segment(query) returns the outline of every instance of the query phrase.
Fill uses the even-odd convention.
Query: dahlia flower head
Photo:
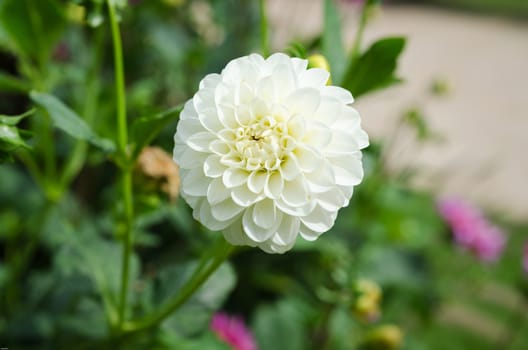
[[[210,328],[219,338],[229,345],[235,350],[257,350],[257,346],[252,334],[240,317],[232,316],[221,312],[214,315],[211,321]]]
[[[451,227],[455,241],[459,245],[475,253],[480,260],[489,262],[497,260],[500,256],[506,243],[506,238],[503,232],[497,227],[491,224],[484,216],[479,209],[460,199],[454,198],[448,198],[438,201],[438,210],[441,215]]]
[[[339,209],[348,205],[354,187],[362,181],[363,174],[361,149],[368,147],[368,137],[360,125],[360,114],[349,105],[355,101],[349,91],[337,86],[328,86],[329,72],[319,68],[306,69],[309,61],[276,53],[265,59],[257,53],[230,61],[220,74],[209,74],[200,82],[198,91],[184,106],[175,136],[174,159],[180,167],[181,195],[193,209],[193,216],[210,230],[222,231],[226,240],[234,245],[256,246],[268,253],[283,253],[292,248],[298,235],[311,242],[333,226]]]

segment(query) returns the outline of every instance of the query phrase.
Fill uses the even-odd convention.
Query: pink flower
[[[241,318],[222,313],[218,313],[213,316],[210,326],[211,330],[221,339],[235,350],[258,350],[254,339],[250,331],[246,326]]]
[[[483,261],[489,262],[497,260],[501,254],[506,242],[506,237],[502,231],[488,222],[479,209],[462,200],[454,198],[443,199],[438,202],[438,210],[441,215],[451,227],[455,242],[459,245],[473,252]]]

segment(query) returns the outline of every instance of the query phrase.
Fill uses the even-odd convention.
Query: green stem
[[[114,59],[115,71],[115,84],[117,104],[118,144],[120,150],[125,156],[127,151],[128,137],[126,110],[125,85],[123,59],[122,46],[122,42],[117,19],[113,0],[107,0],[112,34]]]
[[[358,29],[355,36],[354,43],[352,50],[351,55],[352,62],[356,62],[360,55],[362,40],[364,33],[368,20],[370,10],[372,6],[372,0],[366,0],[363,5],[359,24]]]
[[[122,171],[121,186],[122,198],[124,205],[124,220],[125,222],[124,229],[121,281],[121,286],[118,305],[118,326],[121,328],[124,324],[127,301],[129,280],[129,263],[133,245],[133,237],[132,233],[133,219],[133,204],[132,175],[131,168],[128,163],[129,156],[127,148],[128,142],[128,135],[126,111],[125,85],[122,47],[122,43],[113,0],[107,0],[112,36],[114,56],[115,74],[115,84],[117,104],[117,121],[118,145],[121,155],[125,160],[125,166],[121,167]]]
[[[264,57],[268,56],[270,51],[269,49],[268,26],[266,10],[266,0],[259,0],[260,20],[260,32],[261,50]]]
[[[191,277],[178,294],[175,295],[157,311],[141,320],[133,322],[125,323],[123,330],[128,333],[136,332],[142,330],[150,328],[158,324],[179,308],[182,305],[194,294],[234,251],[234,247],[221,238],[219,242],[209,253],[204,256],[209,258],[203,259],[196,269]]]

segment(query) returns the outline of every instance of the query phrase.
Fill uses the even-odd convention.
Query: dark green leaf
[[[154,115],[138,118],[132,124],[132,135],[135,146],[135,155],[139,154],[142,148],[149,144],[169,122],[177,120],[181,111],[183,108],[183,103],[167,110]]]
[[[14,126],[18,124],[21,120],[28,116],[29,116],[35,112],[35,111],[36,110],[32,109],[20,115],[10,116],[4,115],[0,115],[0,124],[2,124],[10,126]]]
[[[0,91],[10,92],[14,92],[27,93],[30,89],[30,84],[27,82],[16,77],[0,72]]]
[[[42,59],[48,56],[62,33],[65,22],[63,14],[56,1],[48,0],[4,0],[0,2],[0,24],[11,45],[15,47],[17,51],[31,57],[36,57]]]
[[[348,69],[343,82],[343,87],[349,90],[352,94],[356,98],[371,91],[392,85],[400,82],[401,80],[394,76],[397,65],[397,60],[405,45],[405,38],[401,37],[392,37],[382,39],[376,42]]]
[[[82,119],[72,110],[55,97],[48,94],[32,91],[30,94],[31,99],[39,106],[47,111],[53,121],[54,125],[69,135],[77,139],[85,140],[102,149],[108,152],[112,152],[115,150],[115,146],[112,141],[100,137],[95,134],[87,123]]]
[[[334,82],[338,82],[341,81],[345,68],[346,55],[343,43],[339,14],[338,10],[333,0],[325,0],[324,5],[324,25],[322,37],[322,50],[329,63],[331,72],[331,77]]]

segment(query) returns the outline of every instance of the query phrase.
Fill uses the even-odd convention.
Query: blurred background
[[[357,106],[363,116],[364,124],[369,134],[377,138],[390,138],[402,113],[412,110],[420,110],[432,130],[440,136],[436,141],[419,147],[408,137],[402,137],[390,147],[389,167],[397,172],[406,166],[420,170],[412,182],[417,186],[445,194],[461,194],[512,218],[524,220],[528,219],[528,186],[523,185],[528,175],[528,159],[524,153],[528,146],[528,113],[525,108],[528,89],[528,2],[524,0],[468,0],[396,1],[384,1],[365,31],[364,47],[368,46],[373,40],[385,36],[403,35],[408,38],[406,48],[400,60],[399,71],[405,83],[359,100]],[[272,38],[276,48],[283,47],[294,38],[305,40],[314,37],[321,31],[323,2],[318,0],[286,1],[270,0],[269,7],[273,29]],[[358,24],[361,1],[341,0],[340,6],[344,24],[344,42],[351,46]]]
[[[261,350],[347,350],[351,349],[406,350],[528,349],[528,158],[528,118],[525,100],[528,92],[528,0],[452,0],[406,1],[373,1],[360,47],[363,55],[379,38],[401,36],[408,38],[394,74],[400,83],[361,95],[355,103],[372,143],[364,152],[365,180],[355,190],[350,206],[341,210],[334,228],[315,242],[301,241],[286,255],[269,255],[254,249],[242,249],[182,308],[159,327],[117,343],[105,318],[101,283],[115,297],[120,277],[119,263],[121,232],[114,226],[124,215],[116,184],[119,169],[105,151],[76,140],[53,126],[41,109],[16,125],[31,150],[18,149],[0,165],[0,346],[16,349],[117,349],[126,349],[241,350],[222,343],[210,330],[210,319],[219,311],[241,316]],[[0,115],[23,113],[34,106],[27,94],[32,88],[53,94],[73,110],[101,137],[115,139],[115,103],[112,50],[106,11],[101,0],[0,0]],[[219,72],[231,59],[259,51],[261,13],[258,0],[130,0],[120,1],[120,25],[123,37],[128,116],[131,123],[176,106],[192,97],[205,73]],[[177,118],[164,116],[158,134],[144,143],[157,146],[147,152],[159,156],[153,166],[139,160],[134,171],[135,237],[129,315],[138,318],[158,307],[181,286],[183,276],[217,236],[193,220],[188,206],[178,196],[178,179],[171,157]],[[365,1],[357,0],[268,0],[265,5],[272,49],[307,58],[313,54],[324,54],[325,17],[334,6],[342,27],[343,45],[351,52]],[[141,123],[131,131],[132,138],[141,137]]]

